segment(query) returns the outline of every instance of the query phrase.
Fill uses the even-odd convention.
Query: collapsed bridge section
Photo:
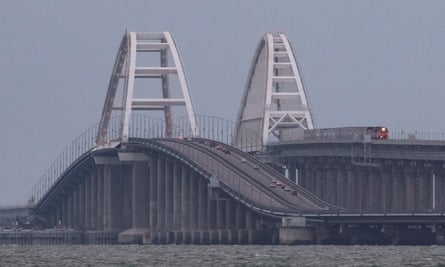
[[[222,144],[207,145],[213,141],[201,139],[187,140],[163,139],[156,140],[140,139],[130,139],[129,143],[119,144],[97,150],[90,150],[65,172],[35,206],[33,213],[41,219],[42,227],[80,230],[88,233],[86,243],[99,243],[103,233],[111,233],[120,243],[248,244],[262,243],[267,244],[278,243],[278,233],[283,217],[299,217],[305,213],[335,213],[335,207],[320,200],[310,193],[294,184],[247,154],[224,144],[226,151],[216,148]],[[280,181],[283,186],[273,188],[269,187],[272,180]]]

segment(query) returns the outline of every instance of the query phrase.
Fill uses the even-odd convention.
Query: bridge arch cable
[[[260,145],[265,146],[274,141],[283,141],[296,139],[299,134],[305,129],[314,129],[314,123],[301,72],[291,45],[284,33],[266,33],[258,44],[251,64],[250,69],[237,118],[235,140],[238,140],[246,129],[260,131],[262,136]]]

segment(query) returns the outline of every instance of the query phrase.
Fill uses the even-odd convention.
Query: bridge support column
[[[435,195],[434,193],[435,201],[435,211],[438,212],[443,212],[445,211],[444,207],[445,197],[445,186],[444,175],[443,170],[439,169],[434,169],[434,175],[433,180],[434,178]]]
[[[172,231],[173,229],[173,200],[174,202],[173,193],[173,181],[174,179],[173,174],[173,170],[174,166],[172,162],[168,160],[166,160],[165,165],[165,205],[166,209],[165,220],[165,228],[167,232]],[[170,243],[170,240],[167,240],[168,243]]]
[[[150,231],[153,239],[154,234],[158,231],[157,224],[157,173],[158,175],[157,168],[157,160],[156,156],[152,156],[149,160],[150,164],[150,168],[149,172],[150,176],[149,181],[149,192],[150,190],[149,197],[150,200],[149,205],[149,209]]]
[[[247,211],[246,212],[246,227],[248,235],[248,244],[259,244],[264,243],[264,240],[268,238],[264,234],[264,232],[260,230],[258,230],[258,228],[260,224],[258,217],[255,213],[250,210],[249,210]]]
[[[419,200],[417,206],[416,204],[416,209],[419,210],[433,210],[432,199],[433,194],[432,189],[432,176],[428,170],[424,168],[421,168],[417,173],[418,180]]]
[[[310,186],[310,177],[309,177],[307,172],[308,170],[306,166],[304,165],[298,165],[298,170],[297,168],[298,176],[298,184],[303,187],[309,190]]]
[[[325,174],[324,170],[321,168],[317,168],[316,171],[316,187],[314,193],[319,197],[325,200],[326,200],[324,193]]]
[[[122,203],[123,199],[122,195],[121,174],[121,166],[117,165],[108,165],[104,167],[106,170],[104,183],[106,184],[106,201],[107,219],[108,223],[107,226],[107,230],[114,232],[122,229]]]
[[[395,212],[399,212],[404,210],[403,201],[403,187],[404,183],[403,180],[403,176],[401,172],[401,168],[394,168],[392,171],[392,188],[395,190],[392,190],[392,195],[393,209],[391,209]]]
[[[200,214],[199,213],[199,177],[197,173],[192,171],[192,175],[190,177],[190,215],[189,213],[190,219],[190,229],[193,230],[197,230],[199,229],[198,222],[198,218],[202,215]]]
[[[208,207],[208,220],[207,222],[209,231],[210,230],[215,230],[217,229],[216,216],[217,218],[216,204],[216,200],[213,198],[209,197],[208,200],[207,209]],[[207,189],[210,190],[212,189]]]
[[[370,210],[377,211],[381,211],[380,201],[382,197],[381,190],[381,178],[379,174],[376,170],[370,169],[368,175],[369,173],[368,180],[368,202],[367,209]]]
[[[165,206],[165,159],[161,158],[158,158],[157,163],[157,219],[157,242],[162,244],[165,243],[165,219],[166,215]]]
[[[305,178],[306,184],[305,188],[311,192],[315,194],[316,190],[315,188],[316,182],[316,172],[312,165],[313,164],[305,164],[305,170],[303,174]]]
[[[90,224],[89,228],[92,230],[96,230],[97,228],[97,171],[95,170],[91,176],[90,181]]]
[[[236,226],[236,211],[235,202],[232,198],[228,198],[226,202],[226,215],[227,213],[226,220],[226,228],[229,232],[228,237],[228,243],[231,244],[236,244],[238,241],[238,236],[236,230],[235,232]]]
[[[96,230],[104,230],[104,169],[103,165],[98,165],[96,166],[97,170],[97,208],[96,214],[97,212],[97,217]]]
[[[66,224],[67,228],[73,229],[73,193],[74,195],[73,190],[70,190],[67,197],[67,219]]]
[[[91,187],[90,183],[91,179],[91,174],[87,174],[85,178],[84,179],[83,185],[84,191],[84,219],[84,230],[90,230],[91,209]]]
[[[226,212],[225,205],[225,201],[223,197],[222,196],[222,191],[220,190],[218,190],[216,196],[217,197],[216,202],[216,229],[221,230],[221,229],[225,229],[225,210]]]
[[[133,208],[133,163],[131,164],[124,164],[120,165],[121,169],[120,182],[121,186],[122,208],[121,229],[128,229],[132,227],[133,223],[132,206]]]
[[[78,185],[73,187],[73,229],[78,230],[80,229],[79,222],[79,187]]]
[[[238,231],[238,243],[241,244],[247,244],[248,240],[247,241],[246,228],[246,215],[245,215],[243,206],[238,202],[239,203],[236,203],[235,209],[236,219],[235,217],[236,228]]]
[[[392,185],[393,185],[392,181],[392,177],[391,173],[387,170],[384,170],[381,175],[382,176],[381,189],[382,194],[381,195],[381,202],[382,212],[386,214],[387,213],[392,211],[393,207],[391,192],[398,189],[393,189]]]
[[[226,228],[229,229],[235,229],[236,225],[236,214],[235,201],[231,198],[227,198],[226,203],[226,215],[227,213],[226,220]]]
[[[187,238],[186,233],[189,233],[190,229],[190,187],[191,171],[185,166],[182,167],[181,176],[181,230],[183,233],[183,242],[188,245],[191,241]]]
[[[367,171],[365,168],[360,168],[359,167],[357,175],[358,173],[359,193],[359,209],[361,213],[367,209],[368,197],[368,185],[369,187]]]
[[[358,205],[357,203],[358,201],[358,190],[356,172],[355,168],[350,165],[348,166],[346,175],[347,177],[347,182],[346,180],[347,186],[346,202],[347,204],[345,206],[346,208],[357,209]]]
[[[142,244],[144,235],[148,232],[149,220],[147,204],[149,203],[148,186],[149,172],[149,168],[146,162],[136,162],[132,164],[131,178],[132,180],[131,186],[132,185],[132,210],[132,224],[131,229],[125,231],[119,234],[118,239],[119,243]]]
[[[333,167],[335,166],[330,166],[326,171],[326,177],[325,182],[326,180],[325,188],[325,192],[326,200],[330,203],[337,203],[338,199],[337,198],[337,170]]]
[[[416,211],[415,210],[415,203],[418,201],[417,196],[417,190],[416,175],[414,171],[410,167],[409,169],[405,169],[405,185],[404,189],[406,193],[405,196],[405,200],[407,211],[412,212]]]
[[[181,208],[182,226],[183,244],[191,244],[192,240],[191,233],[192,228],[191,227],[191,217],[193,216],[192,211],[192,205],[191,201],[192,197],[190,193],[191,191],[191,181],[195,173],[187,167],[185,165],[182,170],[181,186],[182,192],[182,206]]]
[[[347,176],[344,164],[338,168],[337,169],[337,182],[336,180],[337,186],[337,199],[336,204],[341,207],[345,207],[346,205],[346,197],[349,193],[347,190]]]
[[[62,206],[62,222],[61,222],[63,226],[67,228],[68,226],[68,195],[65,195]]]
[[[58,207],[55,207],[55,216],[52,225],[56,227],[60,225],[58,224],[61,224],[62,220],[62,216],[63,212],[62,207],[63,209],[63,203],[61,203],[56,206]]]
[[[226,198],[224,195],[223,191],[219,190],[218,189],[216,204],[216,210],[217,214],[216,223],[216,227],[218,231],[218,244],[227,244],[228,240],[228,234],[226,230],[227,226],[226,225],[227,216],[226,211],[227,213],[226,202]]]
[[[181,228],[181,173],[182,167],[179,163],[175,161],[173,164],[173,229],[178,232]]]
[[[204,177],[199,177],[199,181],[198,183],[199,187],[198,200],[199,205],[198,209],[199,217],[199,226],[200,230],[204,230],[208,229],[208,198],[207,185],[207,181]]]
[[[236,227],[238,231],[238,235],[237,240],[238,238],[238,244],[248,244],[248,231],[246,225],[246,217],[245,210],[241,204],[237,202],[236,207]]]
[[[79,223],[79,229],[81,230],[85,230],[85,179],[84,181],[83,177],[80,177],[81,180],[79,184],[79,213],[78,217]]]
[[[109,183],[110,175],[110,166],[104,166],[103,186],[104,188],[103,195],[104,193],[103,222],[103,229],[104,231],[108,231],[110,230],[109,225],[109,209],[110,203],[109,205],[110,197],[110,181]]]

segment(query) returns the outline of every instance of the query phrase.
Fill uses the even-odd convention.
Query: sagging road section
[[[258,161],[252,156],[227,145],[204,139],[133,139],[124,145],[119,143],[89,151],[70,166],[34,208],[33,213],[40,220],[42,227],[67,231],[71,230],[80,231],[85,235],[79,242],[94,244],[108,243],[181,244],[287,244],[334,242],[340,240],[347,242],[357,242],[357,235],[346,234],[343,239],[338,238],[341,222],[338,218],[355,212],[345,210],[325,202],[306,190],[290,181],[268,166]],[[337,217],[336,227],[332,228],[328,222]],[[390,242],[396,240],[391,233]]]

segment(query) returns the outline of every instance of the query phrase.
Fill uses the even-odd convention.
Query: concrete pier
[[[311,160],[307,162],[300,162],[296,164],[287,164],[290,172],[295,165],[298,169],[300,185],[324,200],[335,205],[364,212],[380,212],[384,213],[393,212],[417,212],[437,210],[445,210],[445,197],[442,197],[444,181],[442,169],[434,175],[435,179],[433,190],[433,172],[429,169],[411,163],[407,164],[401,161],[396,164],[381,165],[369,163],[354,164],[349,162],[328,163],[324,161],[320,162]]]
[[[149,218],[147,205],[149,202],[148,186],[149,178],[149,168],[147,162],[137,162],[132,165],[132,170],[131,174],[132,182],[132,194],[131,220],[132,224],[131,228],[119,234],[118,239],[118,243],[142,244],[145,233],[149,231]]]

